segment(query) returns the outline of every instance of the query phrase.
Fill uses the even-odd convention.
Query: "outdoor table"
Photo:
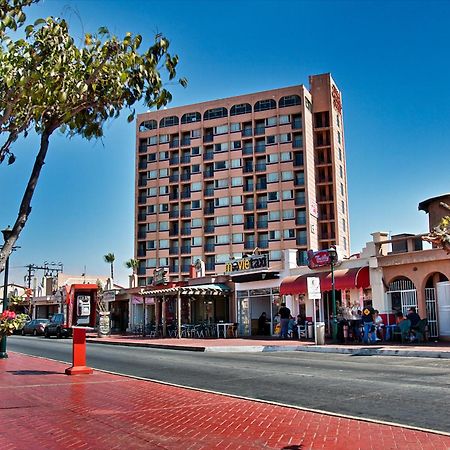
[[[218,323],[216,324],[217,330],[217,336],[219,339],[220,335],[220,327],[223,327],[223,337],[226,338],[227,338],[227,330],[229,326],[233,326],[235,324],[233,323]]]

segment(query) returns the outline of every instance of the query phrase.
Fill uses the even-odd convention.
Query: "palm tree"
[[[111,280],[113,280],[114,266],[115,257],[114,253],[109,253],[105,255],[104,256],[104,260],[105,262],[110,264],[111,272]]]
[[[133,270],[132,271],[133,275],[135,275],[138,267],[139,265],[139,261],[136,259],[131,258],[131,259],[126,261],[125,264],[126,267]]]

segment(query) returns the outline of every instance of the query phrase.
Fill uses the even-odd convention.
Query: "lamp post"
[[[9,255],[6,260],[4,274],[4,281],[3,304],[3,311],[6,311],[8,308],[8,283],[9,261]],[[8,358],[8,355],[6,351],[7,339],[5,334],[0,341],[0,359]],[[11,235],[12,231],[9,227],[2,231],[5,243]]]
[[[337,308],[336,304],[335,285],[334,269],[336,260],[337,253],[335,248],[331,247],[328,251],[330,258],[331,270],[332,292],[333,319],[332,326],[332,338],[334,343],[338,342],[337,341]]]

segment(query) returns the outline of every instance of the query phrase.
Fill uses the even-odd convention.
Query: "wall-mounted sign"
[[[199,259],[198,258],[195,262],[194,266],[196,273],[197,278],[204,277],[205,275],[205,264],[203,260]]]
[[[341,94],[340,93],[334,84],[333,86],[332,84],[332,92],[333,104],[334,108],[338,111],[339,114],[341,114],[342,108]]]
[[[168,280],[166,276],[167,274],[167,269],[163,268],[156,268],[158,269],[154,269],[153,276],[153,280],[152,285],[155,286],[168,283]]]
[[[314,252],[313,250],[309,250],[307,253],[308,263],[308,267],[311,269],[319,268],[320,267],[331,265],[331,259],[330,254],[328,250],[323,250]]]
[[[307,280],[308,295],[309,299],[321,299],[320,278],[318,277],[308,277]]]
[[[232,273],[252,271],[268,269],[269,265],[269,259],[267,254],[263,255],[252,255],[244,257],[240,259],[233,260],[226,263],[225,269],[225,273]]]

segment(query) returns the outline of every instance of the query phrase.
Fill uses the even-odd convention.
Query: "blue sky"
[[[188,88],[173,88],[174,106],[308,82],[308,75],[330,71],[343,94],[348,180],[351,244],[353,253],[359,251],[374,231],[419,233],[427,230],[426,214],[417,211],[417,204],[424,199],[450,191],[448,171],[450,164],[450,61],[448,57],[450,37],[450,2],[440,1],[237,1],[228,1],[44,0],[30,10],[29,18],[51,15],[65,16],[77,38],[104,25],[120,36],[127,31],[143,34],[144,43],[150,44],[156,31],[164,33],[171,40],[171,50],[180,56],[179,74],[189,79]],[[22,282],[26,263],[62,262],[67,273],[80,274],[86,269],[89,274],[108,275],[108,265],[103,262],[103,255],[112,251],[116,256],[115,272],[118,282],[126,283],[127,270],[122,263],[133,255],[134,185],[134,124],[127,124],[124,113],[122,118],[107,125],[103,141],[93,142],[54,136],[33,203],[32,213],[18,243],[21,247],[11,258],[12,281]],[[17,162],[12,166],[0,165],[0,226],[12,225],[37,148],[37,139],[31,138],[16,145]]]

